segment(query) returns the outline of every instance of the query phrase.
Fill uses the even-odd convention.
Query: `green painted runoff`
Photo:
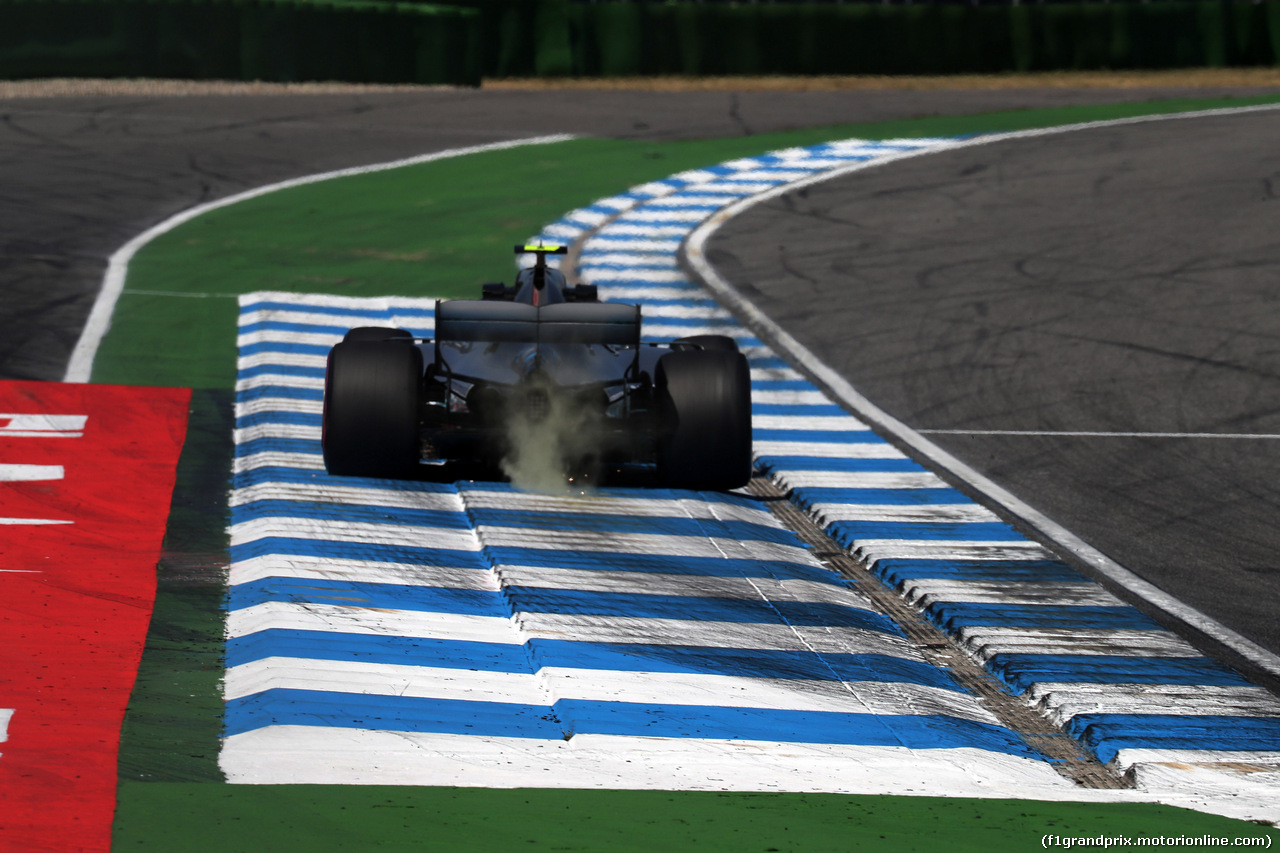
[[[361,851],[485,851],[577,851],[581,853],[776,853],[848,853],[855,850],[894,853],[985,853],[1039,850],[1046,835],[1070,838],[1175,836],[1280,840],[1277,829],[1170,807],[1141,804],[1046,803],[1033,801],[808,794],[521,789],[415,788],[378,786],[248,786],[122,782],[113,847],[116,851],[153,850],[169,853],[254,853],[271,850],[304,850],[310,853]],[[1176,850],[1209,850],[1213,846],[1185,845]]]

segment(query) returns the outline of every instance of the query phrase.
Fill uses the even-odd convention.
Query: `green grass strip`
[[[118,768],[121,779],[156,781],[222,781],[217,764],[224,708],[220,688],[223,666],[228,514],[227,497],[232,460],[233,392],[229,389],[198,389],[193,392],[186,439],[179,464],[162,554],[157,571],[157,598],[129,708],[122,728]]]
[[[160,589],[146,650],[122,734],[116,848],[149,850],[378,849],[482,851],[502,849],[625,850],[670,847],[705,850],[846,850],[864,846],[889,850],[983,850],[1034,847],[1044,833],[1155,832],[1195,834],[1218,818],[1151,806],[1088,806],[995,801],[788,795],[473,790],[304,786],[222,786],[216,762],[221,724],[222,584],[206,570],[225,558],[226,494],[231,453],[231,394],[235,373],[236,295],[257,290],[450,297],[476,294],[480,282],[512,277],[511,247],[576,207],[672,173],[778,149],[840,139],[951,136],[1280,101],[1276,98],[1197,100],[1035,110],[837,126],[729,139],[661,143],[589,139],[478,155],[293,188],[206,214],[155,240],[133,259],[127,287],[94,368],[94,382],[197,388],[160,574]],[[1228,821],[1236,835],[1253,827]]]
[[[305,850],[309,853],[364,851],[608,851],[612,853],[651,853],[655,851],[847,853],[852,850],[984,853],[1041,849],[1042,837],[1149,837],[1280,838],[1276,829],[1166,806],[813,794],[507,789],[412,788],[376,786],[248,786],[122,783],[114,850],[217,851]],[[1214,845],[1179,845],[1182,850],[1223,849]]]

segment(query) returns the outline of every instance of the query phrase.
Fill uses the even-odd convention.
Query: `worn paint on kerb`
[[[830,534],[961,642],[1014,692],[1026,695],[1096,753],[1164,797],[1249,817],[1275,818],[1280,783],[1280,703],[1076,573],[1039,544],[1030,541],[886,443],[816,391],[813,386],[766,351],[749,351],[755,383],[757,464]],[[721,331],[753,345],[715,301],[683,275],[674,246],[690,235],[691,221],[716,222],[760,196],[775,196],[786,187],[978,142],[974,140],[912,140],[880,143],[853,140],[725,163],[716,168],[683,173],[593,205],[594,212],[612,211],[615,218],[584,241],[578,267],[584,279],[598,284],[603,298],[641,301],[649,317],[657,308],[705,320],[703,331]],[[553,226],[564,239],[577,218],[572,214]],[[1215,696],[1213,704],[1192,696],[1197,686]],[[1182,777],[1166,768],[1176,765],[1189,769]]]
[[[318,448],[325,353],[350,325],[389,324],[430,336],[432,302],[256,294],[242,300],[226,688],[226,740],[220,763],[232,781],[945,793],[1004,797],[1031,790],[1056,799],[1073,794],[1070,784],[948,677],[931,666],[847,582],[825,568],[756,500],[746,495],[608,488],[584,497],[526,494],[499,483],[430,484],[329,477]]]
[[[258,294],[244,299],[240,342],[232,616],[228,626],[228,735],[221,763],[234,782],[320,781],[890,792],[1082,798],[938,673],[929,669],[849,590],[824,571],[748,497],[679,492],[604,491],[587,500],[522,494],[500,485],[437,486],[327,478],[317,447],[324,354],[347,327],[383,323],[430,335],[430,303]],[[675,259],[683,234],[730,202],[855,162],[903,157],[955,144],[949,140],[852,141],[736,161],[647,184],[567,215],[539,237],[570,242],[599,227],[582,246],[579,271],[607,300],[642,303],[647,341],[714,332],[736,338],[751,362],[757,465],[888,582],[902,587],[1014,689],[1039,702],[1103,757],[1136,772],[1145,797],[1255,818],[1274,810],[1274,700],[1139,616],[896,450],[825,397],[683,275]],[[1212,687],[1234,714],[1177,705],[1187,686]],[[1223,756],[1248,765],[1262,788],[1218,771]],[[1162,762],[1177,759],[1201,769],[1171,779]],[[1196,740],[1196,714],[1214,727],[1214,738]]]

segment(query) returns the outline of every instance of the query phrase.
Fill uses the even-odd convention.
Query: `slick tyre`
[[[677,339],[672,343],[683,344],[690,344],[702,350],[717,350],[733,352],[739,351],[736,341],[732,337],[721,335],[695,335]]]
[[[741,487],[750,481],[752,466],[750,378],[747,361],[739,352],[720,349],[670,351],[658,361],[656,380],[664,421],[658,445],[658,477],[665,485],[677,488],[724,490]]]
[[[378,341],[399,340],[412,341],[413,337],[409,331],[397,328],[377,327],[357,327],[350,330],[344,335],[343,342],[368,341],[380,342]]]
[[[414,476],[419,458],[418,416],[422,363],[421,352],[408,341],[393,340],[376,342],[355,340],[339,343],[331,350],[327,364],[323,410],[322,448],[326,467],[330,474],[353,476],[404,478]]]

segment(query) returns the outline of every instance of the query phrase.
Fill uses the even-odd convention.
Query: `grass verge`
[[[1185,836],[1189,838],[1280,838],[1276,830],[1166,806],[811,794],[309,786],[160,785],[123,782],[115,849],[218,852],[304,849],[312,853],[331,851],[566,851],[742,853],[789,851],[846,853],[851,850],[975,853],[1039,849],[1045,836],[1068,838]],[[1217,845],[1179,845],[1179,849],[1209,849]]]

